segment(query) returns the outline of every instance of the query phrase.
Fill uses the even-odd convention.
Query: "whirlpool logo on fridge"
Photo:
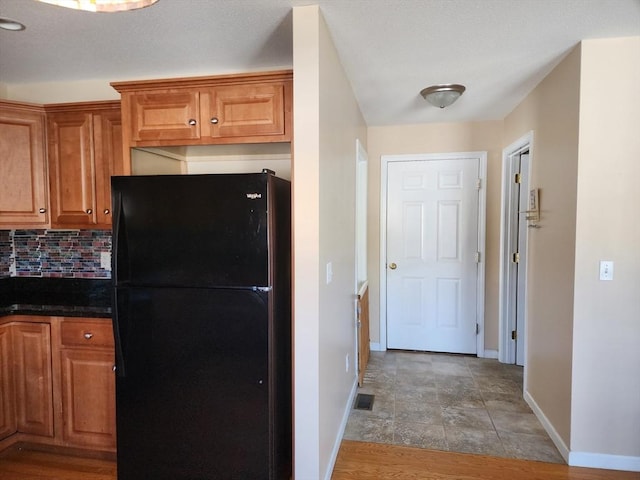
[[[262,198],[262,194],[260,193],[247,193],[246,196],[248,199],[252,199],[253,200]]]

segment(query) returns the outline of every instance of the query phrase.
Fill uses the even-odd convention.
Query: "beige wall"
[[[24,84],[7,84],[4,98],[12,100],[44,104],[103,100],[119,100],[121,95],[109,85],[110,80],[103,79],[99,80],[91,80],[71,82],[48,82]]]
[[[582,79],[580,87],[580,144],[578,172],[575,281],[573,335],[573,362],[571,428],[571,452],[591,452],[636,457],[636,465],[640,466],[640,191],[638,184],[640,170],[640,37],[617,39],[584,41],[582,45]],[[598,280],[599,260],[615,261],[613,281],[607,282]],[[622,95],[610,97],[612,83]]]
[[[575,48],[505,120],[505,144],[510,144],[529,131],[534,130],[533,148],[531,154],[531,188],[540,188],[541,228],[529,230],[528,246],[526,383],[525,388],[553,426],[564,443],[569,446],[570,433],[574,266],[576,207],[576,179],[578,163],[578,126],[580,71],[580,48]]]
[[[487,151],[487,217],[486,256],[485,335],[485,348],[494,350],[498,349],[498,297],[500,230],[501,162],[502,148],[502,120],[454,124],[450,123],[396,126],[369,127],[367,147],[369,159],[368,240],[369,258],[367,268],[370,286],[371,341],[375,343],[380,341],[380,177],[381,156],[399,154],[441,153],[476,151]]]
[[[355,384],[355,326],[354,309],[355,287],[355,206],[356,138],[366,144],[366,131],[363,119],[318,6],[294,7],[294,92],[293,199],[295,300],[295,474],[296,480],[314,480],[324,478],[330,474],[331,463],[339,445],[342,423],[349,410],[350,395]],[[326,284],[326,265],[330,261],[333,267],[333,282]],[[348,373],[344,364],[348,354],[350,363]]]

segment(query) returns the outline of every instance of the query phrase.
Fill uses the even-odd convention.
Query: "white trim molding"
[[[625,456],[585,452],[579,452],[571,451],[569,455],[568,465],[573,466],[591,468],[640,472],[640,457]]]
[[[511,339],[510,332],[515,329],[515,319],[509,319],[509,313],[510,289],[512,288],[509,270],[511,265],[509,240],[511,227],[512,228],[509,208],[511,195],[511,157],[528,149],[530,157],[528,178],[530,178],[531,166],[533,159],[533,152],[534,132],[530,131],[526,134],[505,148],[502,153],[502,179],[500,239],[499,296],[499,354],[498,358],[500,362],[512,364],[516,362],[515,342]],[[525,329],[525,368],[526,372],[526,327]],[[525,326],[526,324],[526,305],[525,307]]]
[[[358,386],[357,377],[354,382],[345,407],[343,417],[340,426],[338,434],[336,437],[329,461],[327,471],[324,480],[330,480],[334,469],[340,447],[351,411],[357,392]]]
[[[498,351],[498,350],[489,349],[485,349],[484,352],[484,358],[493,359],[498,359],[499,352]]]
[[[531,408],[533,412],[540,422],[548,434],[563,458],[568,462],[569,456],[569,448],[548,419],[529,392],[525,390],[523,395],[526,402]]]

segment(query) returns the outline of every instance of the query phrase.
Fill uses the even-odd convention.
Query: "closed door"
[[[460,353],[477,353],[478,263],[480,259],[478,225],[480,160],[476,157],[440,160],[398,161],[388,162],[387,181],[387,256],[386,260],[387,308],[387,348],[398,349]]]

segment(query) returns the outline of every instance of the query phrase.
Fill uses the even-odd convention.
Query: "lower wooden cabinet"
[[[6,325],[0,326],[0,440],[1,440],[17,432],[17,424],[15,410],[13,379],[12,354],[11,327]]]
[[[116,448],[115,424],[115,388],[113,340],[110,323],[103,320],[78,321],[74,320],[62,322],[62,347],[60,351],[62,396],[63,437],[65,442],[82,447]]]
[[[18,432],[47,437],[53,437],[54,433],[53,418],[53,404],[50,327],[49,323],[16,323],[12,327],[14,378],[15,399]]]
[[[114,348],[110,321],[103,319],[55,317],[29,317],[13,316],[1,319],[0,332],[0,450],[18,441],[24,442],[105,452],[115,452],[116,444]]]

